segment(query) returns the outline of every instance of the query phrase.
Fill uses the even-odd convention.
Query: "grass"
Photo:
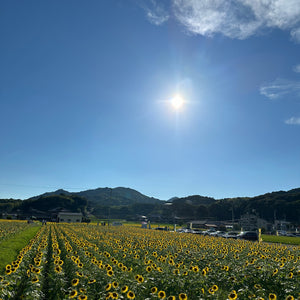
[[[9,264],[16,259],[21,249],[23,249],[36,234],[39,230],[41,226],[36,224],[33,224],[33,225],[23,231],[20,232],[16,234],[11,238],[0,243],[0,271],[4,269],[7,264]]]
[[[283,244],[296,245],[300,245],[300,237],[289,237],[285,236],[267,235],[262,235],[262,239],[264,242],[277,243]]]

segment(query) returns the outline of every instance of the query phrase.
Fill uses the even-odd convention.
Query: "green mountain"
[[[56,195],[54,194],[50,195],[46,194],[38,197],[39,198],[30,199],[22,201],[22,202],[18,208],[23,213],[29,214],[32,210],[43,212],[48,212],[57,209],[65,209],[74,212],[80,212],[85,213],[87,206],[88,202],[85,198],[74,195],[68,195],[60,194]]]
[[[83,197],[88,201],[91,206],[100,205],[114,206],[125,205],[129,205],[135,203],[153,204],[160,203],[161,200],[151,197],[146,196],[137,191],[133,189],[121,187],[113,188],[104,187],[106,188],[102,188],[92,189],[88,190],[79,192],[69,192],[62,189],[52,192],[42,194],[42,195],[30,198],[27,200],[35,200],[41,197],[54,196],[54,195],[75,196]]]
[[[172,202],[174,204],[186,203],[192,205],[209,205],[215,203],[216,199],[212,198],[213,197],[208,197],[197,195],[193,195],[191,196],[180,198],[175,197],[170,199],[168,202]]]
[[[129,205],[135,203],[152,204],[156,204],[161,202],[161,200],[151,197],[146,196],[137,191],[133,189],[121,187],[113,188],[109,188],[101,188],[84,191],[77,193],[72,193],[85,198],[93,204],[102,205],[108,205],[112,206],[117,205]]]

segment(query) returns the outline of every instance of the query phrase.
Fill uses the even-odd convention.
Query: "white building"
[[[269,227],[267,221],[256,216],[257,215],[247,213],[243,215],[242,215],[239,221],[240,225],[242,229],[247,231],[250,230],[256,230],[259,228],[263,228],[267,229]]]
[[[63,212],[59,212],[57,216],[57,221],[61,223],[61,222],[72,223],[78,223],[82,222],[82,213]]]

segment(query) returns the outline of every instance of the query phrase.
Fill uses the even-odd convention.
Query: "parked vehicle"
[[[258,240],[258,236],[257,232],[253,231],[248,231],[244,232],[241,232],[241,233],[237,235],[237,239],[241,239],[248,240],[256,241]]]
[[[211,236],[219,237],[223,237],[223,235],[227,232],[223,231],[215,231],[209,234]]]
[[[287,236],[287,232],[284,230],[278,230],[277,232],[278,236]]]
[[[228,238],[237,239],[237,235],[240,233],[233,231],[231,231],[226,233],[222,236],[227,239]]]
[[[169,230],[166,228],[168,227],[156,227],[158,228],[154,228],[154,230],[165,231]]]
[[[210,235],[215,232],[217,231],[213,228],[211,228],[203,232],[203,235]]]
[[[199,229],[195,229],[194,228],[193,233],[196,234],[202,235],[203,233],[203,231]]]

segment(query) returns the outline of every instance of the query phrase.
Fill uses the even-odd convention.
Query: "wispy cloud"
[[[291,35],[293,40],[298,43],[300,43],[300,27],[296,28],[291,31]]]
[[[300,64],[297,64],[299,65],[294,66],[293,70],[298,73],[300,73]]]
[[[170,17],[165,5],[166,4],[162,1],[158,1],[154,0],[142,1],[140,0],[139,5],[145,10],[147,19],[153,24],[156,25],[160,25],[166,22],[169,18]]]
[[[300,0],[205,0],[169,0],[172,17],[176,18],[186,29],[190,33],[209,36],[219,33],[231,38],[245,39],[253,35],[258,34],[269,28],[278,28],[284,30],[290,30],[292,38],[295,42],[300,42]],[[167,20],[170,16],[161,4],[167,2],[160,0],[150,0],[146,10],[148,19],[154,23],[159,25]],[[161,16],[161,21],[156,22],[156,17],[152,18],[152,16],[158,16],[159,21]]]
[[[291,94],[298,96],[300,95],[300,81],[291,81],[283,79],[276,79],[276,80],[270,83],[261,86],[260,91],[261,94],[271,99],[274,99],[279,98],[286,95]]]
[[[291,118],[286,120],[285,123],[289,125],[300,125],[300,117],[291,117]]]

